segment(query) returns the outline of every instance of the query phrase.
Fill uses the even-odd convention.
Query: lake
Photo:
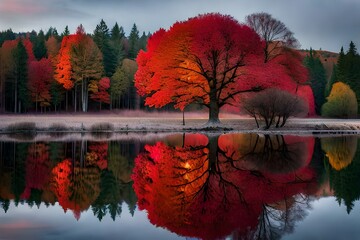
[[[122,135],[110,136],[105,135],[77,138],[62,136],[38,138],[19,136],[10,137],[0,143],[0,239],[292,239],[360,239],[360,206],[358,201],[360,194],[360,148],[357,136],[316,137],[309,136],[239,134],[193,133],[175,134]]]

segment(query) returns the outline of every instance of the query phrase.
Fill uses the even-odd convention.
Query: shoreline
[[[0,140],[7,139],[18,138],[14,135],[22,135],[39,136],[41,135],[57,137],[68,135],[79,135],[83,137],[86,135],[90,135],[94,136],[98,135],[109,136],[125,134],[157,134],[194,133],[194,132],[207,134],[212,133],[247,133],[270,134],[309,135],[360,135],[360,119],[335,119],[313,118],[290,118],[287,123],[283,128],[277,128],[273,127],[267,130],[261,128],[257,128],[254,119],[246,116],[227,114],[219,115],[222,125],[218,127],[209,127],[205,125],[207,121],[207,113],[185,113],[185,126],[182,125],[182,113],[148,113],[132,111],[122,114],[117,113],[105,114],[53,114],[31,115],[0,115]]]

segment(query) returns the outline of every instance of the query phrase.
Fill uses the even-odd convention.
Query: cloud
[[[29,1],[9,0],[3,0],[1,5],[0,6],[0,13],[5,14],[18,14],[27,15],[40,14],[46,11],[45,7],[40,5],[35,2]]]

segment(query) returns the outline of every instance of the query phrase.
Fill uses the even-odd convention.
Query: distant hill
[[[332,52],[324,50],[313,50],[314,56],[319,58],[322,63],[324,67],[326,72],[327,79],[328,81],[331,77],[333,67],[337,62],[339,54],[337,53]],[[300,54],[305,57],[306,56],[308,56],[310,51],[308,50],[299,50]]]

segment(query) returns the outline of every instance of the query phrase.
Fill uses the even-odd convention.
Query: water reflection
[[[69,210],[74,213],[75,218],[79,219],[81,212],[90,208],[99,220],[108,214],[114,219],[121,214],[121,206],[124,201],[129,205],[129,211],[133,213],[136,207],[136,197],[132,189],[132,182],[130,178],[133,166],[133,161],[137,153],[132,149],[140,149],[139,143],[133,142],[100,142],[80,141],[78,142],[56,142],[46,143],[42,142],[30,143],[1,143],[2,155],[0,174],[0,193],[1,201],[4,211],[8,210],[10,200],[14,200],[15,205],[27,203],[31,208],[34,204],[39,208],[42,202],[46,206],[53,205],[57,202],[61,205],[65,212]]]
[[[360,156],[357,138],[353,136],[346,136],[348,137],[328,138],[321,140],[322,149],[325,151],[328,161],[327,170],[327,174],[329,178],[331,188],[332,188],[339,204],[343,203],[346,207],[348,213],[350,213],[353,208],[355,201],[359,199],[360,195]]]
[[[186,134],[184,138],[184,144],[180,146],[172,146],[159,142],[154,145],[145,146],[146,152],[137,157],[133,176],[134,182],[134,188],[139,200],[138,204],[140,209],[146,209],[150,220],[153,224],[167,228],[172,231],[185,236],[207,239],[219,239],[231,234],[242,237],[265,239],[291,231],[296,219],[303,215],[303,208],[295,208],[297,204],[307,205],[306,194],[310,194],[316,186],[316,174],[308,165],[314,141],[310,139],[304,143],[304,139],[296,137],[285,138],[277,136],[261,136],[238,134],[214,135]],[[272,166],[266,162],[276,158],[276,163]],[[289,164],[281,163],[288,160]]]
[[[11,214],[10,204],[42,208],[59,204],[65,212],[71,211],[76,219],[80,221],[82,212],[89,211],[101,221],[106,217],[115,220],[121,218],[123,202],[130,208],[125,211],[133,216],[137,205],[140,210],[146,210],[151,223],[182,236],[206,239],[221,239],[229,236],[235,239],[279,239],[294,233],[295,225],[306,218],[311,209],[311,204],[314,199],[333,194],[340,205],[345,205],[348,213],[352,211],[355,201],[360,197],[360,150],[356,136],[317,139],[310,137],[247,134],[173,134],[156,141],[152,140],[145,142],[137,140],[104,141],[34,142],[0,142],[0,206],[6,214]]]

